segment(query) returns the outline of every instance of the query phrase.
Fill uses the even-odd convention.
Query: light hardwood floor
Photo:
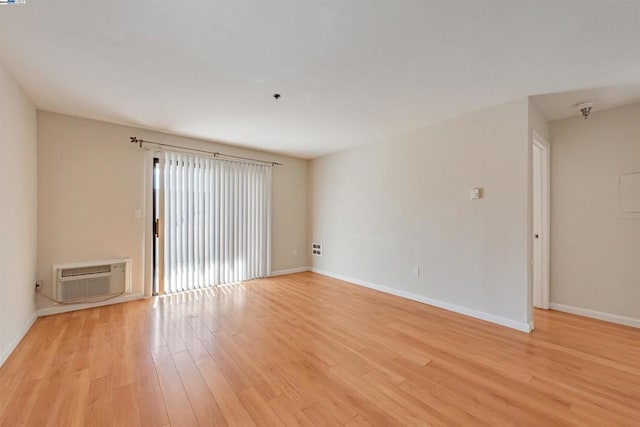
[[[150,425],[315,426],[334,425],[462,425],[567,425],[586,426],[640,425],[640,330],[556,312],[536,311],[536,331],[527,334],[311,273],[302,273],[241,284],[40,318],[0,371],[0,424],[11,426]]]

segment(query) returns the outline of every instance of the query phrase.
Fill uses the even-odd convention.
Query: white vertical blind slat
[[[165,292],[169,293],[261,277],[269,275],[270,259],[270,207],[271,167],[231,162],[179,153],[166,152],[162,164],[164,181],[164,274]]]

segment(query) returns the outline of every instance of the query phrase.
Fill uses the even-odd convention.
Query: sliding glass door
[[[154,175],[158,190],[154,192],[154,207],[156,199],[158,209],[154,257],[157,261],[157,266],[154,270],[154,293],[170,293],[268,276],[270,267],[270,220],[271,166],[231,161],[174,152],[164,152],[157,160],[157,176],[154,162]]]

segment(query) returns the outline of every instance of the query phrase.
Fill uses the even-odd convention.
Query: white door
[[[548,309],[549,305],[549,244],[550,240],[549,213],[549,182],[550,178],[549,167],[549,145],[539,137],[534,137],[532,157],[532,237],[533,303],[534,307]]]
[[[533,303],[534,307],[543,308],[542,283],[542,237],[541,223],[542,215],[541,192],[542,181],[541,166],[541,149],[535,145],[533,147],[533,239]]]

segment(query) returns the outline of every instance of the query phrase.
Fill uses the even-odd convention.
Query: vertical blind
[[[270,215],[271,167],[223,160],[165,151],[163,162],[163,174],[164,202],[163,206],[164,292],[169,293],[221,284],[231,283],[270,275]]]

